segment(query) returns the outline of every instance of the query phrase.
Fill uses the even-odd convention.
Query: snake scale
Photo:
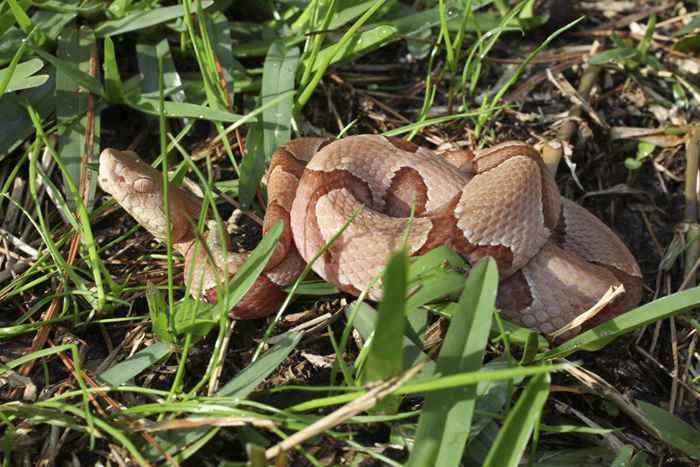
[[[413,204],[415,211],[408,237],[409,254],[418,256],[440,245],[448,245],[471,264],[488,255],[495,259],[501,279],[496,304],[506,319],[547,334],[561,328],[595,304],[611,286],[623,284],[625,291],[593,318],[566,335],[570,336],[636,306],[641,298],[642,277],[639,266],[625,245],[607,226],[582,207],[562,196],[536,149],[522,142],[506,142],[478,152],[456,151],[441,155],[401,139],[374,135],[356,135],[337,140],[322,138],[297,138],[275,149],[267,174],[267,205],[262,232],[266,232],[278,219],[283,221],[283,233],[264,272],[230,314],[242,319],[262,317],[276,310],[285,295],[281,288],[292,283],[315,253],[356,213],[355,219],[312,267],[319,276],[346,292],[357,296],[381,272],[388,256],[401,244]],[[158,239],[165,240],[167,225],[164,211],[162,173],[141,161],[135,153],[107,148],[100,155],[99,182],[103,190],[111,194],[125,210]],[[200,215],[201,201],[191,193],[171,184],[169,195],[172,245],[185,257],[185,277],[192,277],[190,293],[211,302],[216,301],[216,286],[224,269],[234,274],[248,254],[230,252],[218,242],[208,241],[209,249],[197,248],[193,222]],[[374,285],[369,291],[370,299],[381,300],[381,285]]]

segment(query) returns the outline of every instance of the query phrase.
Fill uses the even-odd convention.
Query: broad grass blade
[[[451,321],[437,361],[437,373],[444,375],[475,371],[481,368],[485,348],[488,340],[495,303],[498,280],[498,274],[495,262],[490,258],[479,262],[472,268],[460,299],[452,314]],[[425,465],[446,466],[458,466],[470,430],[476,399],[477,385],[470,385],[462,387],[433,392],[426,397],[418,424],[416,440],[408,465],[413,467]]]
[[[549,374],[540,374],[532,378],[514,406],[509,412],[503,425],[483,465],[485,467],[514,467],[518,465],[537,420],[540,418],[542,409],[549,395],[550,379]]]
[[[96,187],[96,176],[83,165],[82,156],[86,152],[90,158],[96,149],[93,135],[99,134],[99,116],[94,114],[88,114],[88,93],[81,89],[81,83],[75,80],[71,73],[66,73],[66,69],[60,67],[57,71],[56,91],[57,101],[56,111],[59,124],[62,129],[59,140],[59,154],[64,163],[66,170],[64,177],[70,176],[75,186],[80,187],[82,178],[88,183],[85,188],[87,196],[86,209],[90,212]],[[62,61],[71,63],[87,75],[89,71],[91,55],[96,47],[96,43],[93,31],[84,27],[79,29],[73,28],[68,29],[59,39],[57,55]],[[64,193],[67,202],[71,210],[75,210],[77,201],[68,193]],[[87,127],[92,127],[92,133],[86,134]],[[91,147],[86,149],[86,143],[91,143]],[[89,158],[85,163],[90,163]],[[90,141],[85,140],[90,137]],[[84,170],[85,174],[81,177]]]

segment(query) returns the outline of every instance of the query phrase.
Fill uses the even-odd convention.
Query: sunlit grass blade
[[[700,302],[700,285],[653,301],[603,323],[565,342],[554,349],[538,356],[541,360],[563,357],[580,350],[593,351],[600,349],[616,338],[659,320],[664,319],[697,307]]]
[[[541,412],[549,394],[550,379],[548,374],[542,374],[533,377],[520,395],[516,404],[509,412],[484,464],[484,467],[514,467],[518,465],[530,437],[536,424],[541,416]]]
[[[418,379],[407,383],[394,392],[399,395],[414,394],[420,394],[490,381],[499,381],[532,376],[564,370],[572,366],[568,364],[558,364],[556,365],[520,367],[477,371],[444,376],[436,376]],[[298,411],[305,411],[349,402],[363,395],[365,391],[358,391],[347,394],[317,399],[292,406],[289,410]]]
[[[478,262],[471,270],[459,302],[453,309],[449,328],[445,337],[437,363],[436,373],[447,375],[463,372],[476,371],[481,368],[485,348],[488,341],[491,320],[494,310],[498,278],[498,274],[495,262],[490,258]],[[476,386],[471,385],[460,388],[430,393],[426,398],[419,419],[415,442],[408,465],[413,466],[431,465],[440,466],[455,466],[459,465],[464,446],[470,431],[476,398]]]

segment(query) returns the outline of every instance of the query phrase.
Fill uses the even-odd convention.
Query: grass
[[[533,8],[533,2],[480,1],[312,0],[305,2],[117,1],[7,1],[0,4],[0,392],[1,465],[308,465],[529,465],[696,465],[698,460],[700,381],[698,371],[697,200],[696,186],[700,86],[696,71],[700,22],[696,2],[676,2],[671,8],[649,1],[623,11],[606,11],[605,2],[587,2],[580,16]],[[102,147],[134,148],[169,175],[163,182],[181,184],[186,175],[196,180],[219,225],[231,209],[220,195],[235,199],[251,217],[262,217],[261,181],[273,149],[296,135],[398,134],[430,148],[485,147],[510,138],[546,144],[562,137],[558,180],[563,194],[578,200],[617,230],[639,259],[648,286],[642,306],[555,347],[533,332],[502,321],[493,304],[499,276],[492,260],[469,266],[451,250],[442,247],[416,259],[399,250],[388,262],[383,279],[385,300],[377,305],[344,294],[304,273],[277,313],[266,320],[231,322],[227,313],[260,275],[281,231],[271,228],[237,274],[222,285],[219,304],[211,305],[185,297],[181,259],[173,255],[170,242],[160,246],[96,188],[96,156]],[[243,240],[256,239],[255,226],[243,223]]]

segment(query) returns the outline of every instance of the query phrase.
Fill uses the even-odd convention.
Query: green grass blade
[[[387,263],[384,276],[384,294],[376,316],[377,321],[367,357],[362,379],[365,384],[380,380],[385,380],[398,375],[403,369],[403,354],[395,350],[401,348],[404,335],[408,260],[406,251],[402,249],[390,257]]]
[[[180,5],[156,8],[146,11],[137,11],[121,18],[102,22],[95,30],[95,34],[99,37],[112,36],[143,29],[179,18],[185,15],[185,9]],[[203,9],[211,6],[214,2],[211,0],[207,0],[202,2]]]
[[[4,373],[4,371],[18,367],[30,361],[63,352],[71,349],[73,344],[65,344],[56,346],[43,349],[21,356],[7,363],[0,366],[0,370],[4,370],[0,374]]]
[[[329,66],[340,62],[352,60],[363,54],[368,53],[396,39],[398,32],[397,28],[392,25],[379,25],[360,33],[355,37],[345,42],[340,48],[335,44],[329,46],[318,52],[315,62],[310,61],[303,67],[310,66],[312,71],[318,71],[327,61]]]
[[[248,291],[258,277],[264,269],[276,246],[283,229],[283,222],[278,220],[266,233],[263,238],[236,273],[232,280],[228,284],[225,296],[223,297],[222,306],[227,310],[232,309]]]
[[[85,205],[88,212],[92,210],[92,203],[97,185],[96,174],[88,169],[83,163],[82,158],[87,149],[89,157],[96,151],[94,135],[99,134],[99,115],[87,115],[88,109],[88,94],[82,90],[80,84],[63,68],[58,68],[56,78],[56,111],[58,121],[62,130],[59,139],[59,155],[66,169],[62,176],[71,178],[74,185],[80,187],[82,179],[87,183]],[[88,74],[90,67],[90,60],[96,44],[94,35],[90,29],[84,27],[79,29],[70,27],[59,39],[57,54],[60,60],[71,63],[84,73]],[[74,199],[69,193],[65,193],[65,197],[71,210],[75,210],[78,200]],[[93,131],[90,135],[86,135],[86,129],[89,123],[88,118],[93,118]],[[86,147],[86,137],[90,137],[91,147],[89,151]],[[85,171],[85,177],[80,176]]]
[[[658,431],[663,441],[669,445],[679,450],[696,461],[700,461],[700,430],[694,428],[689,424],[667,411],[656,406],[643,401],[638,401],[640,411],[645,415],[647,419]]]
[[[213,51],[220,65],[220,70],[221,76],[226,84],[226,90],[229,96],[232,97],[234,86],[234,74],[245,74],[245,69],[233,56],[230,28],[230,24],[228,18],[219,12],[204,18],[206,29],[209,33]]]
[[[655,300],[603,323],[565,342],[549,352],[539,355],[538,358],[542,360],[568,356],[572,353],[580,350],[593,351],[600,349],[616,338],[659,320],[664,319],[697,307],[700,302],[700,285],[692,288]]]
[[[124,97],[124,86],[119,73],[114,45],[114,44],[111,38],[108,37],[104,39],[103,67],[105,86],[105,98],[109,101],[119,103],[123,101]],[[137,55],[138,53],[138,44],[137,46]]]
[[[354,36],[358,31],[383,4],[385,0],[376,0],[372,6],[367,9],[364,13],[346,32],[337,43],[332,46],[327,54],[323,58],[319,57],[316,62],[319,65],[315,73],[299,96],[296,105],[297,110],[303,107],[310,98],[312,94],[331,62]]]
[[[291,122],[292,118],[294,81],[298,60],[299,52],[297,48],[287,48],[282,41],[275,41],[271,46],[266,57],[263,70],[261,97],[263,106],[267,105],[256,125],[251,127],[247,140],[247,150],[241,167],[239,191],[239,200],[243,206],[249,206],[253,199],[258,186],[273,152],[278,146],[288,141],[291,134]],[[285,99],[278,99],[273,106],[270,101],[280,95],[286,95]]]
[[[168,42],[163,40],[156,45],[144,44],[140,43],[136,45],[136,54],[140,72],[143,77],[141,87],[143,94],[155,95],[160,91],[159,83],[160,79],[158,65],[159,56],[162,61],[163,71],[163,80],[168,97],[177,102],[184,102],[185,98],[185,92],[181,89],[182,84],[182,80],[177,71]]]
[[[484,467],[514,467],[518,465],[535,425],[541,416],[541,412],[549,394],[550,383],[548,374],[533,376],[515,405],[510,411],[484,463]]]
[[[218,391],[216,395],[222,397],[245,398],[273,371],[284,361],[300,341],[302,334],[295,334],[287,336],[264,354],[252,364],[247,367]]]
[[[299,49],[295,47],[287,48],[282,41],[275,41],[270,48],[266,57],[263,69],[262,86],[261,96],[263,105],[270,102],[272,98],[286,93],[290,93],[286,99],[278,101],[274,106],[267,107],[263,114],[263,128],[264,150],[268,161],[276,147],[288,141],[291,135],[291,125],[293,106],[293,99],[290,92],[294,90],[294,82],[299,56]]]
[[[476,371],[481,368],[485,348],[487,344],[494,310],[498,278],[498,274],[495,262],[490,258],[479,262],[472,268],[460,299],[455,309],[437,361],[437,374],[448,375],[463,372]],[[465,387],[431,393],[426,397],[418,424],[415,443],[408,465],[413,467],[431,464],[437,466],[458,466],[471,426],[471,421],[474,411],[477,387],[473,384]]]
[[[191,103],[164,101],[164,112],[167,117],[172,118],[192,118],[215,121],[228,122],[238,122],[244,117],[237,114]],[[144,113],[155,116],[159,115],[159,100],[150,98],[141,95],[136,97],[131,97],[127,99],[126,103],[130,106]]]
[[[121,386],[147,369],[157,364],[172,353],[172,348],[169,343],[160,341],[153,344],[141,350],[132,356],[126,359],[97,375],[95,379],[98,384],[106,386]]]
[[[401,395],[410,394],[422,394],[433,391],[438,391],[472,384],[476,384],[491,381],[499,381],[550,373],[556,371],[561,371],[572,366],[568,364],[559,364],[557,365],[521,367],[497,369],[463,373],[446,376],[438,376],[411,381],[396,390],[395,394]],[[317,399],[292,406],[289,410],[296,411],[305,411],[349,402],[363,395],[365,391],[359,391],[353,393]]]
[[[95,95],[100,96],[104,95],[102,86],[98,80],[83,70],[77,65],[70,61],[52,55],[38,48],[33,48],[34,52],[53,65],[57,70],[57,74],[60,73],[70,77],[73,81]]]
[[[262,115],[259,115],[255,124],[249,126],[249,128],[246,139],[246,151],[240,169],[240,174],[238,196],[242,207],[249,208],[255,196],[257,189],[266,167],[266,155],[264,149],[264,135]]]

